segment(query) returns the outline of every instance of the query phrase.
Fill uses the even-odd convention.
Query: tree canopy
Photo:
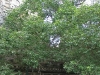
[[[100,5],[96,4],[91,6],[81,6],[80,8],[76,8],[76,6],[71,2],[67,0],[63,0],[62,2],[58,2],[62,0],[47,0],[49,1],[43,0],[26,0],[23,5],[11,11],[7,17],[6,16],[5,23],[0,28],[0,57],[1,59],[0,66],[2,66],[0,69],[0,74],[4,73],[4,75],[10,75],[13,71],[10,69],[11,65],[16,64],[20,66],[31,66],[35,68],[38,67],[39,63],[48,60],[59,61],[63,61],[64,63],[64,69],[68,72],[72,72],[78,73],[82,75],[99,75],[100,71],[100,44],[100,17]],[[59,47],[50,47],[50,36],[53,35],[57,35],[61,38],[60,41]],[[44,22],[44,20],[48,15],[49,19],[51,18],[52,23],[48,22]],[[5,70],[9,68],[9,71]]]

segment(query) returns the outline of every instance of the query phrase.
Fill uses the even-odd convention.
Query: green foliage
[[[99,24],[100,24],[99,17],[100,15],[96,13],[100,13],[99,12],[100,5],[96,4],[97,5],[89,6],[82,6],[82,7],[77,9],[77,11],[75,15],[75,19],[77,20],[74,20],[75,27],[71,33],[68,35],[67,33],[68,38],[67,36],[67,41],[66,46],[69,46],[68,53],[70,54],[67,54],[71,57],[71,61],[67,62],[66,61],[65,68],[66,69],[69,71],[74,71],[78,73],[81,73],[83,75],[99,75],[98,72],[99,69],[96,67],[100,67],[99,62],[100,64],[99,58],[100,58],[99,54],[100,55],[98,52],[99,52],[99,48],[100,48],[99,44],[100,44],[99,40],[100,34],[99,36],[100,31]],[[85,25],[87,26],[84,26]]]
[[[11,65],[5,64],[5,65],[1,65],[0,68],[0,74],[3,75],[20,75],[21,73],[20,72],[16,73],[8,67]]]
[[[47,1],[45,0],[26,0],[26,2],[19,8],[12,10],[12,11],[7,17],[5,21],[5,23],[3,27],[0,27],[0,58],[2,58],[0,65],[4,62],[7,64],[14,65],[12,64],[17,64],[20,66],[30,66],[35,68],[38,67],[39,63],[39,62],[48,60],[61,61],[65,62],[64,67],[64,69],[68,72],[72,72],[79,73],[82,75],[99,75],[100,71],[100,49],[100,39],[99,41],[100,35],[100,5],[98,4],[96,4],[92,6],[81,6],[80,8],[76,8],[70,1],[66,0],[64,0],[64,4],[60,5],[54,2],[54,0],[50,1],[52,0]],[[43,22],[45,14],[42,11],[43,7],[42,6],[42,2],[44,2],[44,5],[45,9],[51,8],[55,11],[54,20],[52,24],[46,23]],[[49,36],[54,34],[58,34],[61,36],[61,40],[60,47],[58,48],[53,48],[49,46]],[[33,16],[28,14],[28,13],[30,9],[32,13],[37,12],[38,14],[38,16]],[[11,57],[13,60],[13,62],[10,62]],[[9,72],[12,72],[12,70],[9,70]],[[0,73],[2,75],[3,71]],[[53,28],[56,26],[56,29]],[[7,75],[11,74],[7,72],[8,73]],[[10,59],[6,58],[9,57]]]

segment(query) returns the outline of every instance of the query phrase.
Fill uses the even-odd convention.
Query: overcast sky
[[[17,5],[17,6],[22,3],[23,0],[19,0],[19,2],[17,0],[12,0],[12,2],[11,3],[12,5]],[[91,5],[93,1],[93,0],[87,0],[83,3],[87,5]],[[5,0],[2,0],[4,5],[5,4]],[[20,2],[20,3],[19,3]]]
[[[87,0],[83,3],[86,4],[90,5],[91,4],[91,0]]]

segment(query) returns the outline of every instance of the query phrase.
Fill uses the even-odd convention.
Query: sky
[[[92,3],[92,1],[91,0],[87,0],[83,3],[87,5],[91,5]]]
[[[19,2],[17,0],[12,0],[12,2],[11,3],[12,5],[16,5],[17,7],[19,5],[22,3],[23,0],[19,0]],[[86,0],[84,3],[84,4],[86,4],[86,5],[91,5],[93,0]],[[5,5],[5,0],[2,0]],[[20,2],[20,3],[19,3]]]

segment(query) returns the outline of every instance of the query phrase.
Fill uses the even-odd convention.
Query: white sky
[[[23,0],[19,0],[19,2],[17,0],[12,0],[12,2],[11,3],[12,5],[16,5],[18,6],[23,3],[22,2]],[[91,5],[93,3],[93,0],[87,0],[84,2],[85,5]],[[2,0],[4,5],[5,4],[5,0]],[[19,3],[20,2],[20,3]]]
[[[87,0],[83,3],[86,5],[91,5],[95,3],[100,2],[100,0]]]
[[[83,3],[86,5],[91,5],[92,1],[91,3],[91,0],[87,0]]]

